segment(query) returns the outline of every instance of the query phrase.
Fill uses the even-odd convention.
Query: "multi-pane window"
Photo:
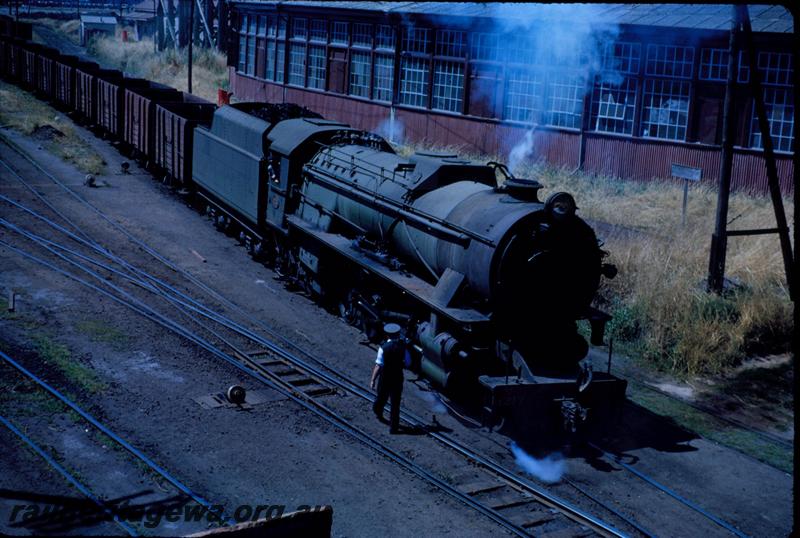
[[[255,59],[257,24],[257,16],[250,16],[249,18],[247,44],[247,59],[246,74],[251,75],[255,74]]]
[[[376,49],[390,50],[394,50],[396,46],[396,35],[394,27],[387,25],[379,25],[376,30],[375,39],[375,43]]]
[[[702,48],[701,53],[699,72],[699,78],[702,80],[727,82],[728,70],[729,53],[728,49],[711,48]],[[739,83],[747,83],[749,80],[749,75],[748,58],[744,51],[740,51],[739,56],[738,75],[737,79]]]
[[[293,22],[291,39],[300,39],[305,40],[307,37],[307,20],[304,18],[295,18]]]
[[[392,56],[376,54],[374,64],[373,100],[380,101],[391,102],[393,93],[394,60]]]
[[[288,83],[293,85],[304,86],[305,76],[306,46],[307,45],[303,44],[292,43],[290,47],[289,62],[289,68]]]
[[[272,37],[272,38],[276,37],[276,18],[273,16],[267,16],[267,37]]]
[[[278,38],[285,38],[287,30],[287,18],[284,16],[278,16],[277,35]]]
[[[647,50],[646,75],[682,78],[691,78],[692,74],[694,59],[694,47],[653,44],[649,44]]]
[[[499,38],[498,34],[492,33],[476,33],[472,33],[471,52],[471,58],[474,60],[495,61],[499,61]]]
[[[726,81],[728,73],[728,61],[729,55],[728,51],[724,49],[708,48],[702,48],[701,53],[699,72],[699,77],[701,80],[718,81]]]
[[[364,23],[355,23],[353,26],[353,47],[361,47],[372,48],[372,25]]]
[[[793,95],[790,89],[766,87],[764,91],[764,98],[767,117],[769,121],[770,130],[773,146],[776,151],[790,152],[794,135],[794,116]],[[756,111],[754,106],[751,121],[750,147],[764,149]]]
[[[685,81],[653,79],[646,79],[644,89],[641,128],[643,137],[677,140],[685,140],[687,127],[690,89],[690,83]]]
[[[595,85],[592,97],[592,123],[590,128],[596,131],[632,135],[637,83],[635,78],[626,77],[621,84],[599,83]]]
[[[237,71],[243,73],[246,71],[247,52],[247,35],[248,15],[242,15],[240,29],[239,38],[238,61]]]
[[[792,84],[792,75],[793,71],[792,60],[792,54],[788,53],[766,52],[759,52],[758,59],[758,68],[762,75],[762,82],[766,84],[781,85],[788,86]]]
[[[428,96],[428,63],[425,59],[410,57],[402,58],[400,74],[400,90],[399,99],[400,103],[411,106],[420,107],[426,107]]]
[[[585,89],[585,81],[582,76],[552,73],[549,79],[547,99],[547,112],[545,116],[545,122],[550,125],[571,128],[580,128],[583,104],[583,97]]]
[[[275,80],[275,41],[268,40],[266,44],[266,55],[265,76],[266,80],[270,80],[271,81]]]
[[[307,84],[309,88],[321,89],[325,90],[325,66],[326,50],[324,46],[316,45],[310,45],[308,51],[308,80]]]
[[[444,61],[436,61],[434,65],[433,92],[433,98],[432,109],[454,112],[461,112],[462,108],[464,88],[464,66],[462,62]]]
[[[505,59],[510,63],[523,64],[531,64],[538,63],[537,53],[534,49],[531,40],[528,36],[524,35],[515,35],[504,37],[503,47]]]
[[[403,45],[403,51],[408,52],[425,53],[425,54],[429,53],[430,47],[430,30],[426,28],[422,28],[410,26],[404,28]]]
[[[436,34],[436,45],[435,49],[436,55],[452,57],[464,57],[466,54],[466,36],[465,32],[448,30],[438,30]]]
[[[331,43],[341,45],[348,45],[348,23],[341,21],[335,21],[332,23],[331,36]]]
[[[266,35],[266,24],[267,20],[266,16],[259,16],[258,19],[258,28],[257,35],[260,37],[265,37]]]
[[[606,44],[603,51],[602,66],[604,70],[614,72],[625,74],[638,74],[640,69],[641,48],[639,43],[627,42],[611,42]]]
[[[310,41],[317,42],[327,42],[327,30],[326,21],[321,19],[313,19],[311,23],[309,35]]]
[[[356,96],[368,98],[370,87],[370,53],[353,51],[351,57],[349,87],[349,94]]]
[[[542,107],[542,94],[543,84],[541,72],[526,70],[514,70],[508,73],[504,103],[504,118],[512,121],[531,122],[535,120]]]
[[[285,43],[278,42],[276,46],[276,66],[275,81],[277,82],[284,83],[285,56],[286,47]]]

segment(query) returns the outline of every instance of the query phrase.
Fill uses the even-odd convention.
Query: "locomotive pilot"
[[[391,434],[399,433],[400,405],[404,379],[403,374],[403,368],[410,366],[411,359],[405,341],[400,334],[401,330],[400,326],[393,323],[384,325],[384,332],[387,338],[379,348],[372,374],[370,386],[374,389],[377,381],[377,397],[373,406],[373,411],[380,422],[385,422],[383,415],[383,408],[391,397],[390,423]]]

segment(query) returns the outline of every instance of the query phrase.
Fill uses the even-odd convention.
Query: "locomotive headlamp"
[[[574,198],[570,194],[563,192],[557,192],[549,195],[545,203],[545,209],[555,220],[559,221],[567,219],[575,215],[576,205]]]

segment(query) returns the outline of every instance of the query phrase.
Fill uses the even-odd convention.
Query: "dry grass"
[[[176,50],[171,48],[156,53],[153,38],[146,38],[139,41],[122,41],[122,31],[127,30],[129,36],[135,35],[132,28],[118,28],[115,37],[101,36],[90,39],[87,48],[87,54],[105,68],[120,70],[134,76],[141,77],[185,91],[188,87],[187,77],[188,53],[187,49]],[[218,89],[228,89],[229,83],[226,56],[219,51],[194,46],[193,53],[193,94],[216,103]],[[46,26],[75,44],[79,44],[79,20],[62,21],[53,19],[35,19],[34,23]]]
[[[39,134],[48,135],[40,139],[44,148],[76,166],[80,171],[98,175],[104,172],[105,162],[77,133],[71,121],[56,110],[15,86],[0,82],[0,124],[17,130],[27,135]],[[46,126],[56,130],[43,130]]]
[[[535,178],[543,182],[542,200],[551,192],[562,190],[574,195],[582,217],[602,222],[604,248],[610,253],[608,261],[617,265],[620,274],[612,281],[605,280],[596,303],[614,315],[608,332],[624,350],[660,368],[682,376],[726,371],[748,356],[788,351],[793,325],[779,242],[776,235],[729,238],[726,273],[739,286],[721,297],[705,292],[710,242],[714,227],[716,196],[714,186],[702,184],[690,188],[685,227],[681,223],[682,184],[676,181],[635,182],[570,172],[541,165],[530,164],[522,167],[517,176]],[[730,199],[730,229],[774,227],[776,222],[769,198],[735,194]],[[479,161],[507,159],[487,156],[464,155]],[[421,147],[400,146],[397,151],[406,155]],[[786,212],[790,219],[794,209],[790,201],[783,200]],[[455,148],[435,148],[465,155]]]
[[[182,91],[187,91],[187,74],[188,54],[186,49],[176,50],[171,48],[159,53],[154,50],[154,43],[152,39],[144,39],[138,42],[123,42],[120,37],[113,38],[102,36],[89,43],[88,52],[100,63],[110,68],[118,69],[133,75],[171,86]],[[228,89],[228,74],[225,56],[218,51],[195,47],[193,53],[193,94],[216,103],[218,88]]]
[[[79,34],[80,22],[78,19],[72,19],[66,20],[43,18],[27,19],[26,20],[35,24],[44,26],[63,36],[75,45],[80,45],[80,38]],[[34,28],[34,41],[43,42],[37,35]]]

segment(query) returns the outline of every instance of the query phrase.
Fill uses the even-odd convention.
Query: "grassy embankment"
[[[100,37],[91,41],[87,50],[100,63],[125,72],[173,87],[182,91],[187,91],[187,64],[188,54],[186,49],[177,50],[170,48],[156,55],[152,40],[147,39],[137,42],[122,42],[120,38]],[[225,56],[216,51],[194,46],[193,77],[193,94],[216,103],[218,88],[228,89],[228,75]]]
[[[716,193],[713,185],[701,184],[690,189],[685,227],[681,223],[682,185],[676,181],[635,182],[570,172],[536,164],[529,164],[516,171],[518,176],[538,178],[544,185],[542,200],[551,192],[561,190],[573,193],[581,216],[613,225],[604,238],[609,262],[618,266],[619,274],[613,281],[604,280],[596,305],[613,314],[608,333],[614,340],[616,349],[643,359],[644,363],[682,377],[728,372],[748,357],[787,352],[793,323],[777,235],[730,238],[725,275],[740,285],[721,297],[705,292],[710,240],[714,225]],[[769,198],[734,194],[730,202],[731,229],[774,227],[774,214]],[[793,216],[793,205],[785,200],[786,215]],[[477,160],[488,160],[488,156],[472,156]],[[413,151],[406,146],[401,152]]]
[[[38,139],[44,149],[75,165],[82,172],[94,174],[103,174],[105,167],[105,163],[100,155],[91,148],[78,134],[71,121],[60,112],[34,97],[29,93],[11,84],[0,82],[0,125],[13,129]]]
[[[156,54],[153,39],[146,38],[139,41],[122,41],[122,29],[118,29],[115,37],[101,36],[91,39],[87,47],[87,54],[104,67],[123,71],[131,75],[144,78],[170,86],[182,91],[187,91],[187,74],[188,52],[185,48],[178,50],[170,48]],[[194,46],[193,57],[193,94],[216,103],[218,88],[227,89],[229,84],[225,55],[215,50]],[[36,24],[44,25],[74,44],[78,44],[79,23],[73,20],[65,21],[50,19],[36,19]],[[133,29],[128,29],[128,36],[133,36]]]

